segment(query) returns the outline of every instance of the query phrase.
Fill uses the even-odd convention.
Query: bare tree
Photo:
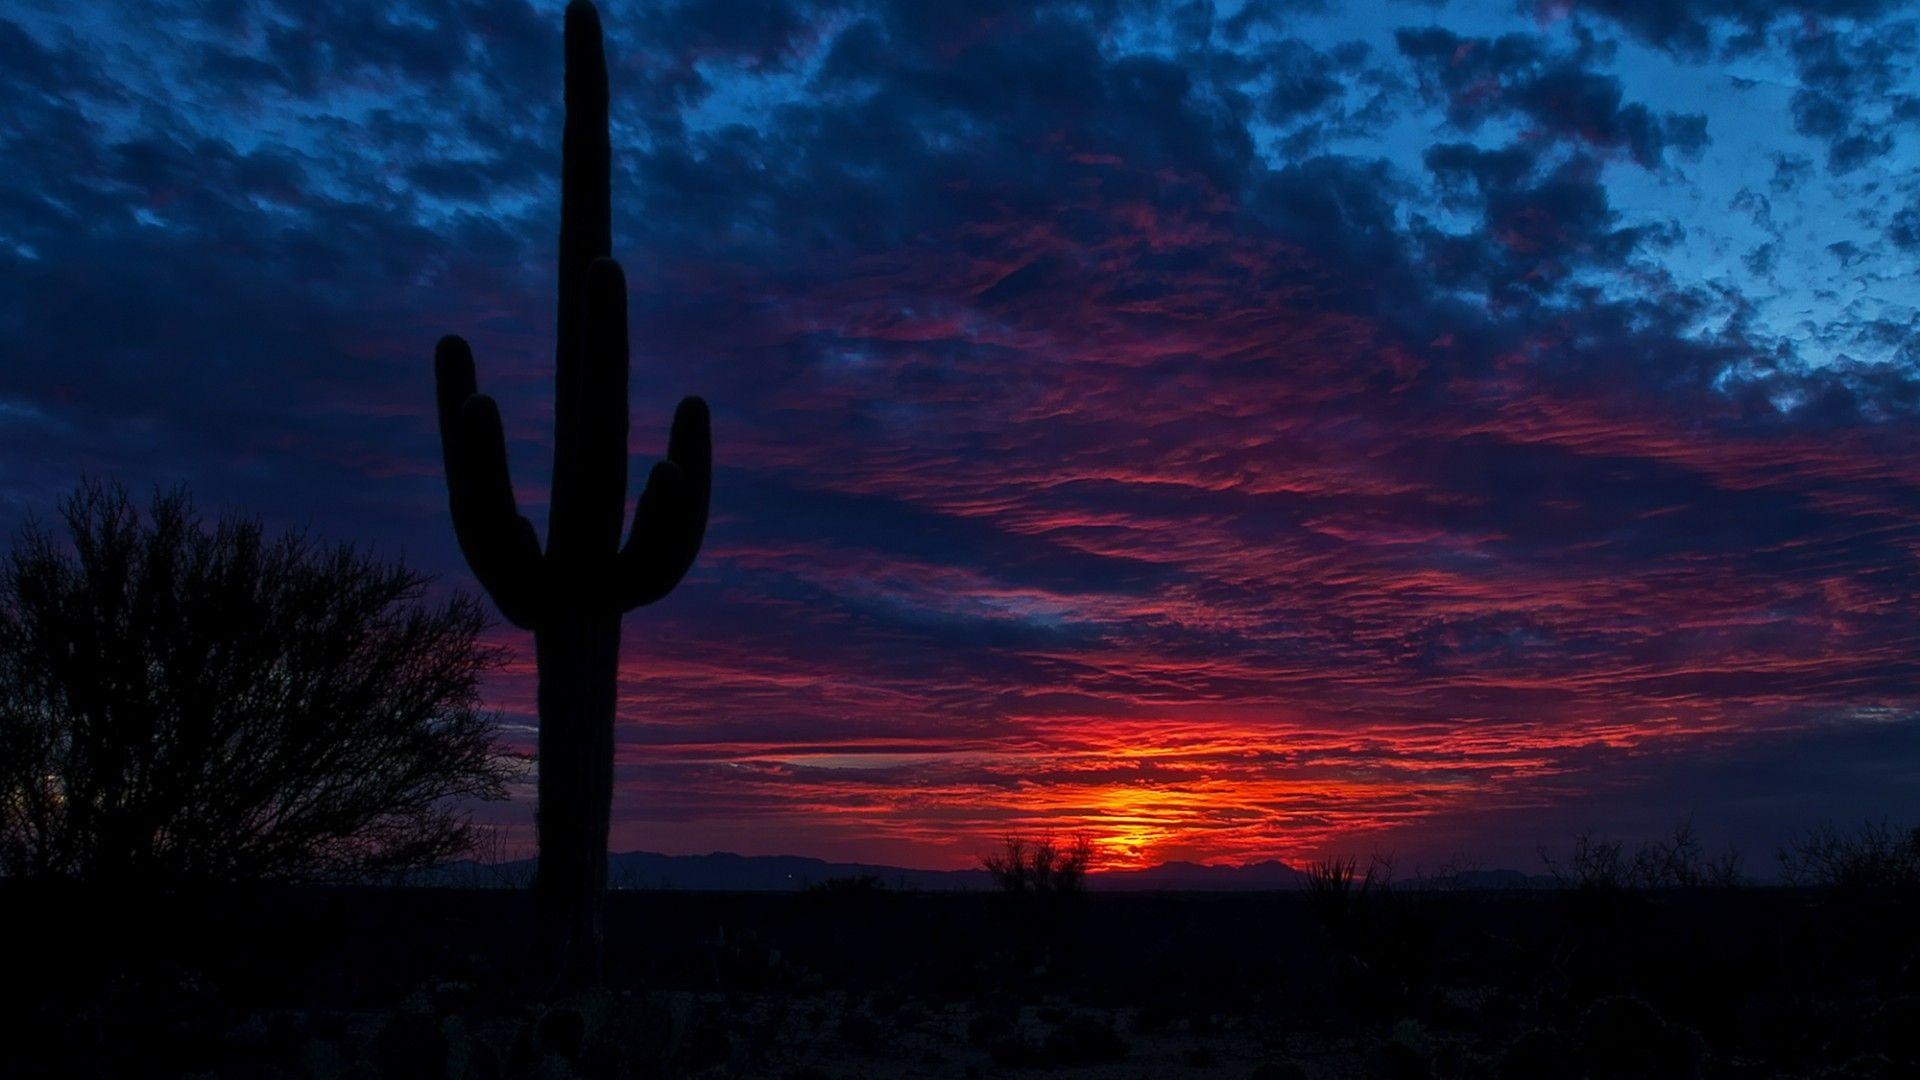
[[[1690,817],[1675,825],[1667,838],[1642,842],[1629,852],[1624,841],[1609,839],[1586,830],[1576,834],[1568,859],[1563,865],[1542,846],[1540,854],[1559,887],[1594,891],[1648,891],[1710,887],[1734,887],[1743,883],[1738,850],[1730,847],[1719,857],[1709,855],[1696,837]]]
[[[183,491],[156,494],[143,516],[119,486],[88,482],[59,506],[69,540],[29,523],[0,563],[0,874],[117,882],[365,878],[430,864],[467,849],[474,834],[463,800],[502,798],[512,761],[498,752],[476,690],[499,656],[478,640],[486,617],[472,598],[428,602],[423,575],[344,546],[325,546],[298,533],[269,538],[257,521],[232,516],[205,525]]]
[[[1902,827],[1884,820],[1864,822],[1850,832],[1830,823],[1822,823],[1782,847],[1776,853],[1782,868],[1782,879],[1787,885],[1850,889],[1910,889],[1920,886],[1920,827]]]
[[[1001,850],[981,857],[980,863],[1003,891],[1016,894],[1046,894],[1069,895],[1083,892],[1093,853],[1091,838],[1078,834],[1064,847],[1049,837],[1033,840],[1011,834],[1004,838]]]

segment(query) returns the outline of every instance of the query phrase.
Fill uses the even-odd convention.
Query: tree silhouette
[[[709,501],[711,456],[708,409],[698,397],[683,399],[674,417],[666,459],[653,467],[624,547],[620,541],[626,501],[629,370],[625,283],[619,264],[612,259],[607,77],[599,15],[591,3],[573,0],[565,15],[565,98],[555,395],[555,446],[546,549],[542,551],[532,523],[517,510],[498,407],[478,390],[471,350],[460,337],[444,337],[435,352],[439,420],[454,528],[469,565],[509,622],[534,632],[538,667],[538,866],[535,883],[542,951],[557,986],[588,984],[599,979],[612,785],[613,727],[622,615],[668,594],[691,566],[704,536]]]
[[[1092,861],[1093,847],[1091,838],[1078,834],[1064,847],[1048,836],[1033,840],[1016,834],[1004,837],[1001,850],[981,856],[979,862],[1003,891],[1014,894],[1069,895],[1084,892],[1086,876]]]
[[[498,660],[478,639],[486,615],[473,598],[427,603],[423,575],[343,546],[324,546],[298,533],[269,538],[258,521],[228,516],[207,527],[182,491],[155,495],[143,517],[119,486],[88,483],[59,506],[71,544],[29,523],[0,564],[0,872],[23,877],[67,877],[119,885],[262,879],[357,879],[431,864],[468,848],[472,827],[458,800],[501,798],[510,769],[491,744],[492,723],[477,707],[478,681]]]

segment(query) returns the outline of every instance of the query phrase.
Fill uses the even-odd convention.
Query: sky
[[[1684,819],[1765,874],[1773,844],[1819,820],[1913,819],[1920,790],[1920,63],[1920,9],[1880,0],[1500,0],[1446,5],[1303,0],[984,3],[857,0],[606,1],[615,148],[614,248],[631,285],[634,475],[663,450],[673,402],[698,392],[714,407],[714,511],[700,563],[672,596],[627,618],[618,724],[614,848],[799,854],[930,867],[967,866],[1006,832],[1088,834],[1107,867],[1393,852],[1400,866],[1539,866],[1577,831],[1648,838]],[[200,504],[371,546],[472,591],[448,524],[433,414],[432,343],[463,334],[505,416],[521,508],[543,523],[549,463],[561,73],[559,0],[0,0],[0,529],[45,516],[82,475],[191,488]],[[487,687],[508,749],[532,746],[532,647],[504,622],[492,634],[515,658]],[[482,812],[516,845],[531,832],[531,792]]]

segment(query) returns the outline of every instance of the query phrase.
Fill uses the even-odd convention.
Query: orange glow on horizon
[[[1297,867],[1314,858],[1415,841],[1432,820],[1526,807],[1548,799],[1568,753],[1625,753],[1716,737],[1722,729],[1697,717],[1569,718],[1548,726],[1476,721],[1450,725],[1262,723],[1237,715],[1216,719],[1172,715],[1163,717],[1027,719],[1009,731],[970,737],[916,739],[904,734],[800,742],[784,738],[672,740],[672,728],[646,728],[656,742],[622,744],[618,759],[620,799],[632,824],[616,829],[615,848],[658,849],[647,839],[668,827],[718,837],[709,847],[753,854],[889,851],[900,865],[967,868],[1009,835],[1091,840],[1097,870],[1136,869],[1174,860],[1226,865],[1278,860]]]

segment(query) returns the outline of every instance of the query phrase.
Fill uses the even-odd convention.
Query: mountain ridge
[[[609,854],[609,885],[616,890],[756,891],[800,891],[838,881],[873,878],[880,887],[904,891],[988,891],[995,885],[983,868],[936,870],[788,855],[747,855],[719,851],[696,855],[668,855],[660,852],[632,851]],[[1096,892],[1163,891],[1279,891],[1305,888],[1308,874],[1278,859],[1231,866],[1176,860],[1136,869],[1094,872],[1088,876],[1088,888]],[[428,887],[517,888],[530,884],[536,860],[530,858],[494,863],[462,859],[407,876],[402,883]],[[1550,886],[1551,878],[1508,870],[1488,870],[1416,878],[1394,883],[1401,888],[1529,889]]]

